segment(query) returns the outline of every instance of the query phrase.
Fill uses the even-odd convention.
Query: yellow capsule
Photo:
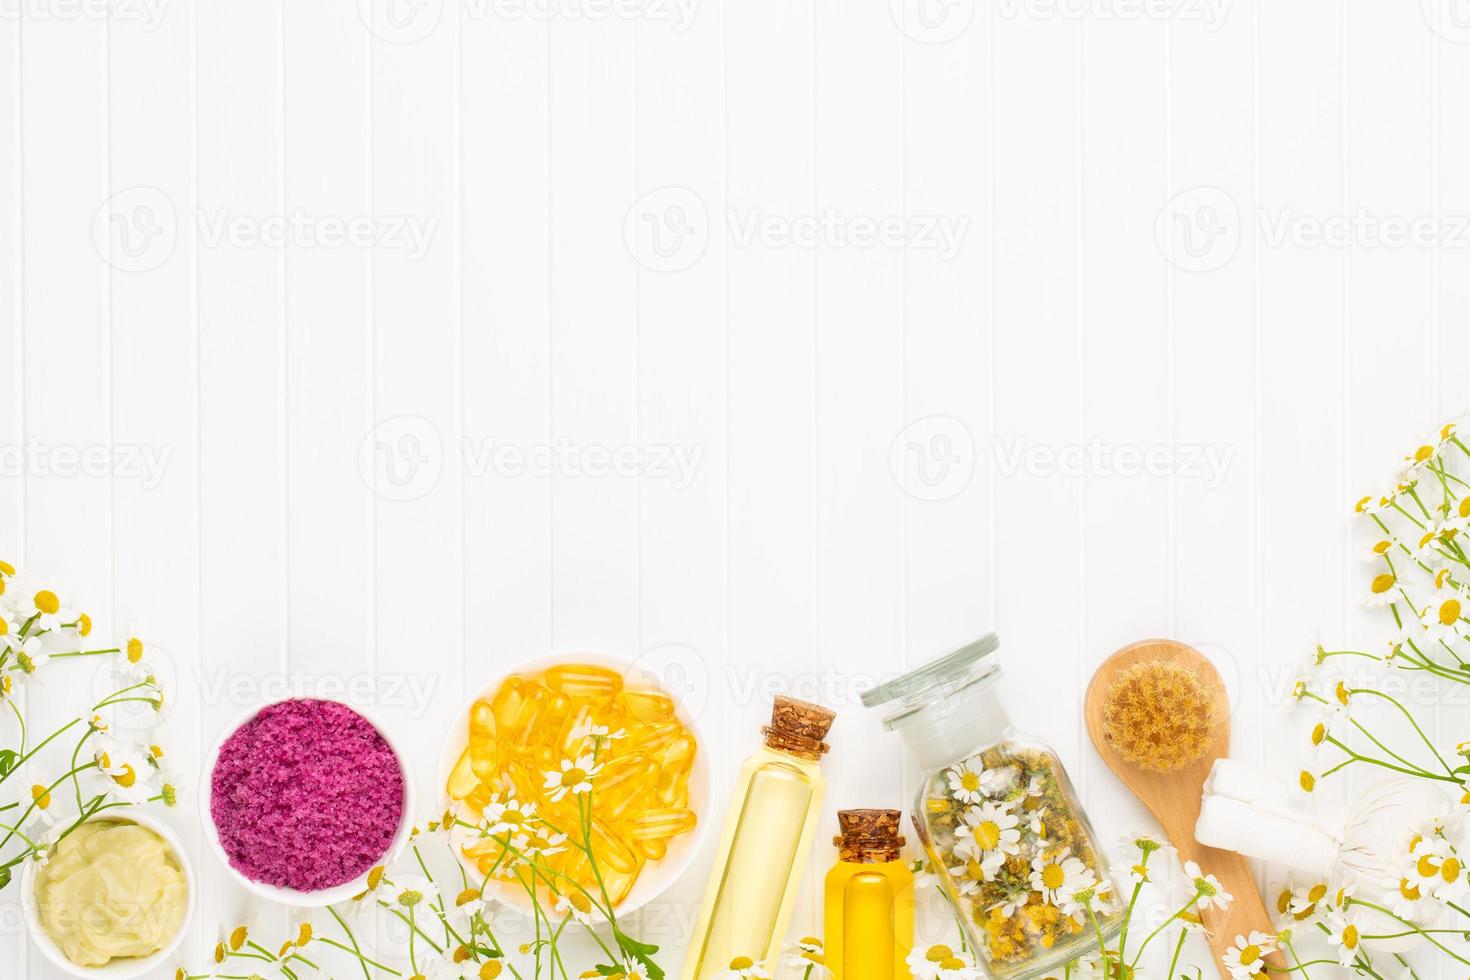
[[[594,803],[601,812],[619,814],[638,796],[656,781],[658,773],[657,763],[640,752],[633,751],[612,761],[598,778],[607,777],[594,795]]]
[[[630,689],[623,692],[622,699],[628,713],[641,722],[650,723],[668,719],[674,714],[674,703],[668,695],[657,691]]]
[[[677,721],[669,720],[646,725],[634,734],[630,734],[628,740],[630,747],[637,747],[651,754],[657,754],[668,748],[678,736],[685,731]]]
[[[687,801],[687,782],[696,755],[697,745],[692,735],[685,732],[675,738],[664,754],[658,782],[658,798],[664,806],[669,807],[682,804],[675,801]]]
[[[666,839],[693,829],[697,819],[693,811],[681,808],[668,808],[644,811],[632,819],[629,826],[629,836],[635,840],[652,839]]]
[[[594,817],[592,821],[592,831],[591,836],[592,850],[600,862],[605,862],[607,867],[625,874],[636,874],[639,867],[639,857],[617,833],[599,818]]]
[[[663,839],[642,839],[635,842],[637,846],[647,860],[654,861],[662,860],[667,854],[667,842]]]
[[[551,693],[539,683],[527,681],[522,686],[521,692],[523,699],[520,712],[511,730],[510,735],[512,748],[518,753],[524,753],[532,743],[538,722],[546,707]]]
[[[447,790],[450,797],[455,800],[463,800],[474,790],[478,783],[477,775],[472,769],[471,750],[467,747],[456,762],[447,782]]]
[[[524,679],[513,675],[502,682],[491,702],[496,723],[501,732],[508,732],[513,729],[520,714],[524,699],[522,688]]]
[[[496,759],[496,730],[495,717],[490,703],[482,700],[475,703],[470,714],[468,751],[474,775],[481,779],[487,778],[493,773]]]
[[[616,694],[622,689],[623,681],[620,674],[607,668],[583,664],[564,664],[547,669],[545,676],[546,684],[553,689],[573,697],[596,698],[608,698]]]

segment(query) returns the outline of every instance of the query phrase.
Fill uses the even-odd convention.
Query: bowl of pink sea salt
[[[222,736],[205,758],[200,801],[206,841],[244,887],[270,901],[315,908],[343,901],[363,891],[372,868],[390,864],[406,846],[412,827],[413,800],[407,759],[385,730],[360,709],[335,701],[313,698],[289,698],[253,710]]]

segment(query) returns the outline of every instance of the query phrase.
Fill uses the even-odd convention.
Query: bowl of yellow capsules
[[[47,864],[28,863],[23,879],[21,899],[25,920],[36,946],[51,963],[67,974],[87,980],[132,980],[171,962],[188,929],[198,889],[194,873],[179,839],[167,825],[131,807],[92,817],[53,846]]]
[[[534,881],[542,907],[583,912],[600,922],[599,906],[625,915],[654,900],[679,877],[693,859],[706,830],[711,789],[707,752],[690,713],[671,696],[652,673],[607,653],[580,652],[536,658],[491,681],[459,710],[445,740],[438,783],[446,809],[457,811],[458,829],[450,835],[454,852],[485,896],[531,913],[527,884]]]

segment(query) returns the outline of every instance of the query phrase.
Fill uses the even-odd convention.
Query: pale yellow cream
[[[182,925],[188,899],[187,884],[173,849],[155,832],[132,823],[93,821],[79,827],[60,842],[36,880],[39,915],[46,932],[72,963],[85,967],[99,967],[116,958],[148,956],[168,946]]]

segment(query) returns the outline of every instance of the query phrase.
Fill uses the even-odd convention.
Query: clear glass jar
[[[1014,980],[1060,971],[1064,963],[1093,952],[1116,935],[1122,921],[1097,840],[1058,756],[1045,744],[1017,733],[996,694],[998,639],[992,634],[871,690],[861,698],[867,707],[888,705],[885,727],[900,734],[917,758],[924,775],[912,811],[913,822],[937,877],[957,910],[979,964],[993,980]]]

